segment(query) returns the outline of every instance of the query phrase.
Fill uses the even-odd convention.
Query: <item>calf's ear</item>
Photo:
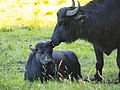
[[[29,47],[32,52],[35,53],[36,52],[36,48],[34,46],[33,48],[31,44]]]
[[[87,15],[78,15],[74,17],[74,19],[79,20],[83,23],[87,18]]]

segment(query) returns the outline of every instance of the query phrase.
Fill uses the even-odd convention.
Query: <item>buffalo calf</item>
[[[31,81],[39,79],[42,81],[45,79],[45,80],[52,79],[63,80],[64,78],[73,80],[76,79],[74,80],[79,80],[81,77],[82,79],[81,70],[80,64],[76,55],[71,51],[53,51],[53,47],[50,42],[50,41],[47,42],[43,42],[36,44],[37,45],[33,48],[34,47],[30,46],[30,49],[32,52],[29,57],[25,70],[25,81],[26,79],[30,81]]]

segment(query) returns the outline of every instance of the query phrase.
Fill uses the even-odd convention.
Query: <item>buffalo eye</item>
[[[59,25],[63,25],[63,21],[58,21]]]
[[[38,52],[38,55],[41,56],[43,54],[40,52]]]
[[[38,52],[37,52],[39,56],[42,55],[41,49],[40,51],[38,48]]]

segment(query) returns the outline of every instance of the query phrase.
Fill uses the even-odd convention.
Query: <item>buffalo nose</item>
[[[62,42],[58,39],[54,40],[53,39],[52,45],[53,49],[56,45],[57,46]]]

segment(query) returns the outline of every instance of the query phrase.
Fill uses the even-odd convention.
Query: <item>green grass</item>
[[[37,81],[32,84],[29,83],[24,81],[24,72],[25,65],[18,63],[19,61],[26,62],[30,53],[29,46],[30,44],[34,45],[39,42],[48,39],[52,35],[53,29],[54,28],[51,24],[51,27],[43,28],[19,28],[8,30],[1,30],[0,33],[0,78],[0,90],[45,90],[118,90],[120,89],[119,84],[112,84],[107,83],[108,79],[110,82],[115,82],[117,81],[117,77],[118,69],[116,65],[115,59],[116,57],[116,51],[113,51],[111,55],[109,57],[105,55],[105,65],[103,69],[103,79],[104,77],[103,83],[89,82],[83,82],[85,81],[78,82],[62,81],[64,82],[49,81],[43,84],[42,85],[40,81]],[[91,44],[87,42],[81,40],[77,40],[77,41],[71,44],[67,44],[63,43],[56,47],[55,48],[54,50],[70,50],[74,51],[77,55],[81,64],[83,78],[89,77],[93,77],[93,76],[95,73],[95,57],[93,48]]]
[[[29,50],[29,46],[30,44],[35,45],[35,44],[44,40],[49,39],[53,32],[56,22],[56,13],[58,9],[66,5],[63,4],[67,2],[67,6],[71,5],[71,4],[70,0],[58,0],[55,2],[49,2],[49,0],[33,0],[32,4],[29,0],[8,0],[0,0],[0,52],[0,90],[120,90],[119,84],[116,84],[112,83],[118,81],[117,75],[118,73],[118,69],[116,63],[116,51],[113,51],[111,55],[109,56],[104,55],[105,59],[105,62],[103,70],[103,77],[104,79],[102,83],[90,82],[86,82],[82,81],[78,82],[71,82],[67,80],[62,82],[53,81],[49,81],[45,83],[41,84],[41,82],[37,81],[32,84],[29,83],[24,81],[24,70],[25,66],[26,65],[18,63],[21,62],[19,61],[26,62],[31,51]],[[96,63],[94,51],[92,45],[86,41],[81,40],[77,40],[77,41],[71,44],[62,43],[58,46],[53,49],[56,50],[71,50],[76,53],[79,59],[80,64],[81,62],[82,75],[84,79],[87,77],[92,77],[95,73],[95,63]],[[82,4],[82,5],[86,3],[91,0],[80,0]],[[31,5],[33,6],[31,7],[27,7]],[[111,83],[108,83],[109,80]],[[50,0],[53,1],[55,0]]]

